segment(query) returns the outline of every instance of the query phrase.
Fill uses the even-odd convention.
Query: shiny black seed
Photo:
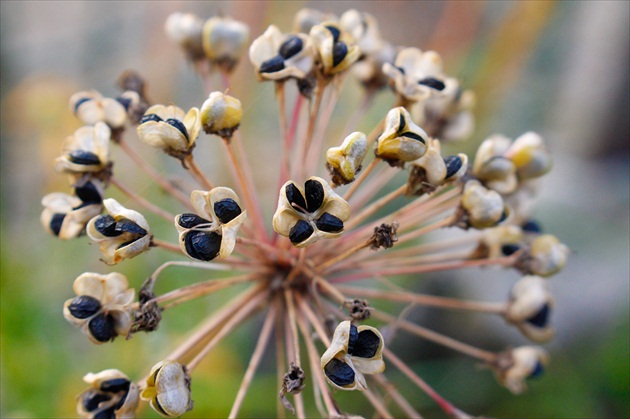
[[[97,313],[101,309],[101,305],[99,301],[95,298],[90,296],[83,295],[73,298],[68,308],[73,317],[80,319],[85,319]]]
[[[504,208],[504,212],[503,210],[501,217],[497,222],[497,224],[502,222],[506,220],[508,216],[508,214],[506,210]]]
[[[128,110],[130,105],[132,101],[130,98],[119,97],[115,99],[126,109],[124,110]]]
[[[452,155],[444,158],[444,162],[446,166],[447,171],[445,179],[448,179],[457,173],[461,168],[463,164],[462,159],[458,156]]]
[[[303,220],[299,220],[290,230],[289,235],[290,241],[294,244],[299,244],[307,239],[313,234],[314,230],[312,226],[307,222]]]
[[[86,102],[91,100],[93,99],[87,98],[81,98],[75,103],[74,110],[75,114],[78,110],[79,106]]]
[[[96,187],[92,182],[87,182],[81,186],[75,187],[75,194],[85,203],[98,203],[102,202],[102,197],[99,191]]]
[[[97,409],[101,402],[106,402],[111,400],[111,396],[106,394],[101,393],[95,390],[91,389],[84,393],[82,397],[82,404],[84,408],[87,412],[91,412]]]
[[[332,56],[333,54],[333,67],[335,67],[341,63],[344,59],[346,56],[348,52],[348,48],[346,44],[342,42],[336,42],[333,47]]]
[[[156,114],[147,114],[149,115],[144,115],[140,121],[140,124],[142,124],[146,122],[152,121],[159,122],[164,120]]]
[[[398,131],[397,131],[399,134],[402,133],[402,132],[406,125],[405,120],[403,114],[403,112],[400,112],[399,117],[399,122]]]
[[[549,317],[551,310],[548,304],[545,304],[535,315],[527,320],[527,322],[537,327],[543,328],[548,324]]]
[[[285,67],[283,58],[280,56],[276,56],[272,58],[263,62],[260,67],[259,72],[262,73],[271,73],[280,71],[284,69]]]
[[[286,186],[285,191],[287,199],[290,204],[294,204],[298,205],[292,207],[303,213],[307,208],[306,202],[304,198],[298,188],[292,183]]]
[[[122,396],[118,403],[116,405],[114,409],[117,410],[119,410],[124,404],[128,395],[128,390],[126,390],[126,391]]]
[[[54,234],[57,236],[59,235],[61,227],[62,227],[63,220],[65,219],[66,214],[60,213],[54,213],[52,217],[49,225]]]
[[[316,225],[319,230],[326,232],[339,232],[343,230],[344,226],[343,221],[336,217],[326,212],[316,221]]]
[[[305,184],[305,192],[308,212],[312,213],[319,209],[322,205],[324,200],[324,189],[322,185],[319,181],[313,180],[308,180]]]
[[[116,249],[116,250],[121,249],[131,244],[136,241],[136,239],[132,239],[132,240],[127,241],[119,245]]]
[[[528,377],[529,378],[535,378],[540,376],[544,373],[544,369],[541,363],[539,362],[537,362],[535,367]]]
[[[209,261],[215,258],[219,254],[222,237],[218,234],[213,232],[195,231],[194,230],[186,233],[184,240],[186,251],[189,256],[195,259],[205,261]]]
[[[521,227],[524,232],[535,233],[542,233],[542,228],[540,224],[536,221],[532,220],[528,220],[528,221],[524,223]]]
[[[344,386],[351,385],[355,380],[355,374],[351,367],[345,363],[336,358],[334,358],[326,364],[324,368],[324,371],[326,375],[331,381],[339,386]]]
[[[97,341],[102,342],[106,342],[114,339],[117,335],[115,331],[114,324],[114,319],[111,315],[107,315],[104,313],[100,313],[90,320],[88,324],[88,328],[91,334]]]
[[[441,91],[445,88],[445,84],[441,81],[437,79],[430,77],[429,77],[419,81],[418,84],[426,86],[436,90]]]
[[[333,37],[333,39],[335,43],[339,41],[340,33],[339,29],[333,26],[325,26],[331,33]]]
[[[404,137],[419,141],[424,144],[426,144],[425,141],[420,135],[410,131],[408,131],[401,134],[399,134],[403,137]]]
[[[96,419],[116,419],[115,408],[113,405],[112,407],[111,407],[96,414],[93,418]]]
[[[501,251],[505,256],[509,256],[513,254],[519,250],[520,248],[518,245],[514,244],[506,244],[501,247]]]
[[[94,225],[97,231],[103,235],[107,237],[115,237],[121,235],[123,231],[116,230],[116,220],[112,216],[108,215],[102,215],[97,218]]]
[[[352,354],[354,352],[354,348],[356,343],[358,339],[358,332],[357,327],[353,324],[351,324],[350,327],[349,339],[348,344],[348,353]]]
[[[189,135],[187,129],[184,124],[180,121],[176,119],[172,118],[168,118],[165,122],[170,125],[174,127],[183,134],[187,141],[189,140]]]
[[[127,392],[130,386],[130,380],[123,378],[112,379],[101,383],[100,390],[104,392],[117,393],[122,391]]]
[[[241,209],[237,203],[231,198],[226,198],[214,204],[214,209],[215,213],[221,222],[225,224],[231,221],[242,213]]]
[[[147,231],[134,222],[128,219],[123,219],[117,222],[115,226],[115,230],[119,232],[127,232],[143,236],[147,234]]]
[[[354,346],[354,352],[348,352],[349,354],[357,357],[366,358],[372,358],[376,353],[380,344],[380,339],[373,331],[369,330],[365,330],[359,333],[358,338]]]
[[[157,395],[153,400],[158,411],[158,412],[162,414],[163,416],[168,417],[172,416],[165,412],[160,403],[159,402],[159,398]]]
[[[82,150],[74,150],[68,155],[69,159],[72,163],[83,165],[97,165],[101,163],[99,157],[94,153],[88,151]]]
[[[303,47],[303,42],[301,38],[297,36],[292,36],[282,43],[279,49],[279,53],[284,59],[288,59],[299,53]]]
[[[397,69],[404,75],[405,75],[405,71],[403,67],[400,67],[396,66]]]
[[[210,224],[211,222],[205,219],[194,214],[189,213],[185,213],[180,215],[178,222],[179,225],[184,228],[192,228],[198,225],[203,224]]]

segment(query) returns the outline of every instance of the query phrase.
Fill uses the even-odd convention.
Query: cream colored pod
[[[531,340],[538,342],[544,342],[550,340],[554,335],[554,331],[549,322],[549,317],[554,301],[549,291],[547,282],[543,278],[536,276],[525,276],[514,285],[511,291],[507,309],[504,316],[507,321],[517,326],[522,333]]]
[[[182,415],[193,408],[193,402],[191,398],[191,379],[184,365],[171,360],[164,360],[153,366],[149,375],[146,380],[146,385],[140,395],[143,400],[148,400],[152,408],[159,414],[164,417],[178,417]]]
[[[384,344],[383,337],[376,328],[364,325],[357,327],[349,321],[342,321],[335,330],[331,344],[321,358],[321,367],[328,382],[335,387],[344,390],[366,390],[367,386],[364,374],[377,374],[384,371],[385,365],[382,356]]]
[[[461,201],[461,205],[468,216],[468,225],[478,229],[492,227],[499,223],[503,218],[506,210],[501,196],[498,192],[485,188],[478,180],[469,180],[465,185]]]
[[[181,158],[189,154],[194,146],[200,130],[201,124],[199,116],[199,109],[193,107],[186,113],[179,107],[172,105],[167,106],[163,105],[155,105],[147,109],[137,128],[137,132],[140,139],[145,143],[153,147],[164,150],[168,154],[178,158]]]
[[[501,364],[495,370],[498,381],[514,394],[520,394],[527,390],[526,380],[529,378],[535,378],[542,374],[549,361],[548,355],[542,348],[535,346],[521,346],[513,349],[505,353],[501,354]]]
[[[547,173],[552,168],[552,159],[550,154],[545,146],[544,141],[541,136],[533,132],[527,132],[516,139],[512,144],[505,154],[515,165],[519,179],[524,180],[539,177]]]
[[[418,159],[424,155],[427,151],[427,145],[429,138],[425,131],[414,123],[411,119],[409,112],[403,107],[397,107],[389,111],[386,117],[384,131],[377,140],[375,152],[376,156],[386,161],[393,166],[401,166],[406,162],[410,162]]]
[[[304,247],[311,244],[320,239],[326,239],[338,237],[343,233],[344,223],[350,216],[350,206],[345,200],[335,193],[331,187],[324,179],[313,176],[306,181],[303,189],[292,181],[286,182],[280,189],[277,209],[273,217],[273,229],[279,234],[290,239],[292,244],[297,247]]]
[[[526,268],[531,274],[543,276],[543,277],[550,276],[558,272],[564,268],[568,256],[570,252],[569,248],[558,240],[554,235],[546,234],[537,237],[533,240],[529,248],[528,259],[526,262]]]
[[[212,92],[203,104],[200,111],[201,124],[204,130],[208,134],[215,134],[225,138],[230,138],[235,130],[239,128],[243,113],[242,106],[240,100],[220,92]]]
[[[345,33],[337,23],[330,21],[312,26],[309,35],[318,61],[321,65],[321,70],[324,76],[331,76],[345,70],[358,60],[361,53],[359,47],[353,44],[353,38]]]
[[[204,55],[202,44],[202,38],[203,20],[194,14],[188,13],[175,12],[169,15],[165,23],[165,31],[168,37],[179,44],[179,45],[191,59],[196,60],[202,58]]]
[[[198,215],[187,213],[175,216],[175,226],[179,233],[179,241],[180,247],[185,254],[194,259],[205,261],[209,261],[217,257],[226,258],[231,254],[235,246],[237,233],[247,216],[246,211],[241,210],[238,197],[232,189],[225,187],[217,187],[208,192],[198,190],[191,192],[191,202]]]
[[[423,156],[409,164],[410,172],[408,180],[408,184],[410,188],[410,193],[418,195],[432,192],[439,186],[453,182],[459,179],[465,174],[467,169],[468,157],[462,153],[443,158],[440,152],[441,146],[439,140],[433,139],[428,142],[428,147],[426,152]]]
[[[394,64],[388,63],[383,64],[383,72],[390,78],[390,82],[397,93],[406,100],[412,102],[417,102],[425,100],[433,94],[441,92],[445,87],[445,77],[442,70],[442,60],[439,54],[434,51],[429,51],[423,52],[417,48],[404,48],[399,51],[395,59]]]
[[[94,125],[98,122],[106,123],[110,128],[115,129],[122,128],[127,120],[127,113],[125,107],[115,99],[111,98],[103,98],[100,93],[94,90],[77,92],[71,96],[69,103],[70,109],[80,121],[87,125]]]
[[[516,175],[516,167],[510,159],[504,156],[511,144],[511,140],[504,136],[496,134],[484,140],[477,150],[473,167],[472,174],[476,177],[489,188],[495,190],[501,194],[509,194],[515,191],[518,185],[518,179]]]
[[[135,418],[135,411],[137,407],[139,396],[139,389],[137,385],[130,380],[125,374],[118,370],[114,369],[109,369],[96,373],[88,373],[82,378],[90,387],[78,396],[77,412],[80,416],[88,418],[105,418],[128,419]]]
[[[63,313],[66,320],[79,329],[94,343],[101,344],[113,340],[116,336],[128,334],[133,322],[132,304],[135,296],[135,290],[128,288],[127,278],[123,275],[115,272],[105,275],[87,272],[74,279],[73,289],[77,297],[67,300],[64,305]]]
[[[86,232],[91,239],[99,244],[103,256],[102,261],[110,265],[117,264],[123,260],[132,258],[149,249],[152,237],[147,221],[139,212],[125,208],[113,198],[108,198],[102,202],[109,214],[96,216],[87,223]]]
[[[327,167],[332,176],[333,186],[351,183],[355,180],[355,176],[359,171],[364,158],[367,152],[367,139],[366,135],[360,132],[354,132],[347,136],[339,147],[332,147],[327,150],[326,159],[327,157]]]
[[[202,33],[202,46],[206,56],[212,64],[216,65],[223,71],[230,73],[246,51],[247,46],[249,39],[249,29],[247,25],[230,17],[215,16],[209,19],[204,23]]]
[[[73,239],[81,235],[87,223],[94,217],[100,214],[103,207],[102,203],[97,201],[91,202],[84,202],[79,197],[59,192],[53,192],[43,197],[41,202],[44,207],[40,219],[42,224],[47,231],[63,240]],[[99,191],[102,193],[102,186]]]
[[[81,127],[64,140],[61,156],[55,159],[54,164],[55,170],[62,173],[77,174],[99,172],[105,169],[109,166],[109,143],[111,136],[111,130],[107,124],[103,122],[96,122],[94,126],[89,125]]]

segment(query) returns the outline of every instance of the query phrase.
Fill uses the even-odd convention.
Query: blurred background
[[[517,398],[498,385],[488,371],[479,371],[472,360],[419,341],[399,350],[417,371],[444,396],[469,413],[501,417],[630,417],[629,208],[630,3],[625,1],[539,2],[483,1],[425,2],[277,1],[200,2],[0,1],[1,173],[1,304],[0,417],[75,417],[75,396],[84,389],[80,378],[87,372],[114,367],[140,378],[198,322],[200,314],[208,312],[226,296],[222,294],[174,311],[157,333],[94,347],[62,318],[62,303],[73,296],[70,283],[82,272],[124,272],[136,288],[169,255],[157,250],[111,269],[98,261],[98,249],[85,239],[63,242],[45,233],[39,221],[41,196],[54,191],[69,192],[66,177],[53,171],[51,162],[59,153],[63,139],[81,125],[67,109],[71,93],[92,88],[115,98],[115,80],[124,69],[135,69],[146,78],[152,102],[175,103],[183,108],[201,105],[207,93],[178,47],[164,36],[163,23],[173,11],[193,12],[204,18],[223,13],[250,24],[252,40],[272,23],[289,32],[294,14],[304,6],[339,14],[353,7],[377,16],[383,36],[395,45],[434,49],[443,55],[446,72],[457,77],[478,95],[476,134],[463,146],[470,154],[489,133],[501,133],[514,138],[531,129],[543,135],[553,153],[555,166],[543,183],[534,216],[573,250],[567,268],[549,281],[557,303],[552,317],[558,337],[545,347],[553,357],[546,375],[531,384],[529,392]],[[197,408],[185,417],[213,417],[228,412],[251,353],[259,322],[253,321],[234,334],[201,365],[193,394]],[[244,101],[246,122],[241,126],[252,156],[258,156],[256,171],[275,170],[274,158],[278,153],[276,107],[265,105],[273,100],[273,84],[257,84],[251,64],[244,58],[234,74],[230,93]],[[491,350],[526,344],[526,340],[499,319],[424,311],[416,314],[426,325]],[[422,281],[426,291],[502,302],[518,273],[485,270],[444,275]],[[258,374],[243,408],[243,416],[275,416],[275,371],[270,367]],[[117,168],[134,189],[158,196],[159,190],[113,150]],[[205,144],[197,148],[203,166],[218,182],[228,178],[217,149]],[[392,92],[384,91],[361,127],[368,132],[393,102]],[[141,152],[164,172],[181,173],[177,163],[136,142]],[[204,278],[205,274],[175,269],[163,279],[168,289]],[[347,81],[338,112],[357,107],[361,97],[354,80]],[[260,190],[268,191],[267,216],[274,211],[276,175],[261,177]],[[430,416],[442,415],[426,397],[415,396],[422,412]],[[155,235],[171,237],[173,228],[156,221]],[[344,409],[360,408],[360,398],[342,397]],[[174,212],[182,212],[167,196],[156,199]],[[157,416],[147,409],[142,415]]]

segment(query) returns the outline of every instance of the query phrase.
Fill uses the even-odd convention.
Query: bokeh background
[[[372,2],[276,1],[194,2],[4,1],[0,2],[1,138],[1,304],[0,417],[75,417],[75,397],[82,389],[83,373],[115,367],[139,378],[226,295],[215,296],[173,312],[157,333],[95,347],[61,317],[62,303],[72,297],[71,282],[84,271],[125,273],[136,288],[168,255],[157,250],[113,269],[98,262],[98,250],[84,239],[64,243],[44,233],[39,221],[41,196],[54,191],[69,191],[65,178],[51,169],[63,139],[80,125],[68,111],[67,99],[75,91],[94,88],[111,97],[118,94],[113,84],[123,69],[136,69],[148,79],[150,99],[158,103],[173,102],[184,108],[200,105],[207,93],[177,47],[163,34],[163,23],[170,12],[187,10],[205,18],[222,12],[250,24],[252,37],[257,37],[271,22],[288,31],[294,14],[304,6],[337,13],[353,7],[376,15],[384,36],[393,44],[438,50],[444,58],[446,71],[462,79],[478,96],[476,133],[465,147],[470,153],[490,133],[499,132],[514,138],[531,129],[543,134],[554,154],[555,167],[545,179],[535,217],[573,250],[568,267],[550,281],[557,303],[553,318],[558,337],[546,346],[553,358],[546,375],[532,384],[529,392],[516,398],[495,383],[491,375],[458,354],[412,339],[400,351],[429,383],[467,412],[502,417],[630,417],[629,225],[630,13],[628,1],[556,2],[552,1]],[[255,319],[229,338],[199,368],[193,395],[197,408],[186,417],[213,417],[229,410],[251,353],[259,324]],[[274,171],[278,136],[272,84],[257,84],[251,64],[244,59],[234,75],[231,93],[247,104],[243,132],[259,172]],[[420,311],[414,316],[434,328],[491,350],[527,342],[499,319]],[[424,291],[501,301],[518,274],[486,270],[444,275],[422,281]],[[275,416],[275,370],[262,368],[242,409],[243,416]],[[178,208],[120,155],[115,168],[129,175],[127,182],[178,212]],[[204,166],[220,184],[227,171],[216,148],[203,146],[197,148]],[[390,91],[379,94],[374,111],[360,123],[367,133],[394,100]],[[175,270],[164,278],[167,288],[188,284],[205,276],[195,272]],[[360,103],[357,86],[350,80],[339,105],[340,118]],[[140,150],[165,172],[179,173],[178,165],[146,147]],[[261,176],[260,191],[268,191],[268,215],[273,212],[275,176]],[[428,416],[441,416],[427,397],[417,395],[415,401]],[[360,398],[343,397],[345,409],[360,409]],[[157,227],[156,235],[173,235],[171,226]],[[142,415],[157,416],[147,409]]]

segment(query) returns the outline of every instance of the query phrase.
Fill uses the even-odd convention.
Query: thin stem
[[[267,241],[267,233],[264,226],[264,221],[259,203],[255,197],[253,183],[249,182],[243,168],[250,166],[244,161],[242,166],[238,160],[235,153],[230,139],[224,138],[222,139],[231,162],[231,166],[239,184],[241,194],[243,195],[247,206],[253,214],[255,227],[258,238]],[[236,141],[240,137],[235,136]],[[244,151],[241,155],[244,159]]]
[[[471,301],[413,293],[405,291],[401,292],[372,289],[344,286],[338,286],[337,289],[341,292],[347,295],[356,296],[402,302],[452,309],[476,311],[481,312],[502,314],[506,309],[506,303],[494,303]]]
[[[365,169],[361,171],[360,175],[351,185],[344,195],[344,200],[348,201],[354,194],[358,188],[374,169],[379,162],[383,160],[379,159],[381,158],[375,157]]]
[[[238,309],[234,314],[222,327],[217,333],[195,357],[186,365],[189,372],[192,372],[208,353],[228,334],[241,322],[248,316],[258,308],[263,299],[267,297],[268,293],[266,290],[253,297],[245,304]]]
[[[365,115],[368,110],[372,104],[375,96],[375,90],[371,89],[366,91],[364,96],[360,105],[353,114],[348,120],[344,128],[343,133],[347,133],[352,131],[356,131],[356,128],[358,124]]]
[[[315,125],[321,104],[323,96],[325,90],[329,83],[324,78],[319,78],[317,84],[315,101],[310,113],[306,135],[303,144],[303,153],[301,161],[305,162],[308,161],[308,154],[310,150],[310,147],[315,128]],[[306,173],[303,173],[304,177],[306,177]],[[305,170],[305,166],[301,169]]]
[[[363,249],[370,246],[372,243],[371,239],[367,241],[359,244],[332,258],[327,260],[322,263],[317,265],[318,272],[325,273],[327,270],[329,268],[351,256]]]
[[[287,123],[286,112],[285,81],[277,81],[275,85],[276,98],[278,103],[279,117],[280,130],[283,143],[281,159],[282,163],[281,163],[278,188],[284,183],[288,176],[289,168],[289,158],[290,148]]]
[[[383,374],[379,374],[371,376],[387,393],[399,406],[405,413],[406,417],[411,418],[418,419],[422,419],[422,417],[401,394],[397,391],[396,386],[388,381]]]
[[[297,333],[297,329],[295,325],[296,318],[291,319],[288,315],[285,319],[285,339],[287,355],[290,360],[299,360],[300,356],[299,345],[299,336]],[[301,393],[297,393],[293,397],[295,404],[296,415],[300,418],[305,418],[303,399]],[[301,367],[299,361],[295,361],[295,364],[299,367]]]
[[[449,216],[439,221],[426,226],[409,233],[400,236],[398,242],[399,245],[406,242],[422,236],[428,233],[441,228],[451,226],[456,221],[456,217],[453,215],[449,215]]]
[[[134,192],[128,188],[123,184],[116,178],[113,176],[108,180],[122,192],[135,202],[169,222],[172,222],[175,216],[169,212],[152,203]]]
[[[443,410],[446,413],[450,416],[460,419],[470,418],[470,416],[458,409],[453,405],[441,396],[431,387],[408,367],[408,366],[387,348],[384,348],[384,355],[389,361],[415,384],[438,404]]]
[[[294,360],[295,360],[296,365],[301,366],[300,354],[299,339],[296,322],[297,317],[296,314],[292,291],[287,288],[284,292],[287,310],[289,324],[290,326],[292,338]]]
[[[213,189],[214,185],[210,181],[204,174],[200,167],[199,167],[194,159],[192,153],[186,157],[184,161],[186,166],[189,170],[189,172],[195,179],[204,190],[209,191]]]
[[[278,388],[282,388],[285,373],[284,366],[287,365],[286,356],[283,344],[283,320],[281,316],[276,318],[275,336],[276,364]],[[277,397],[277,403],[276,414],[279,419],[285,419],[285,408],[280,397]],[[277,297],[274,302],[277,307],[281,307],[281,300]]]
[[[275,320],[276,312],[276,306],[272,305],[270,308],[263,324],[261,332],[244,377],[229,415],[229,418],[236,418],[246,394],[266,348],[267,347],[270,335],[273,329],[273,324]]]
[[[164,249],[175,253],[181,254],[183,253],[179,245],[161,240],[154,237],[151,240],[151,244],[152,246],[159,247]]]
[[[163,309],[165,310],[173,305],[181,304],[183,302],[209,294],[231,286],[236,284],[253,281],[257,279],[256,275],[247,274],[226,279],[218,279],[214,278],[209,280],[193,284],[185,287],[179,288],[158,296],[150,300],[158,303],[162,303],[171,300],[181,299],[170,305],[164,306]]]
[[[452,338],[399,318],[389,315],[381,311],[376,311],[371,315],[375,318],[386,322],[395,324],[402,329],[430,341],[462,353],[469,356],[486,362],[491,364],[496,361],[496,354],[459,341]]]
[[[118,144],[129,157],[144,171],[148,174],[150,178],[158,183],[166,191],[177,199],[186,207],[192,210],[194,210],[188,196],[187,196],[181,191],[177,189],[168,181],[161,176],[159,172],[150,165],[139,155],[129,145],[124,139],[121,139]]]
[[[397,198],[404,195],[407,186],[405,184],[381,198],[362,210],[359,214],[355,215],[346,225],[346,229],[349,230],[358,225],[370,216]]]

